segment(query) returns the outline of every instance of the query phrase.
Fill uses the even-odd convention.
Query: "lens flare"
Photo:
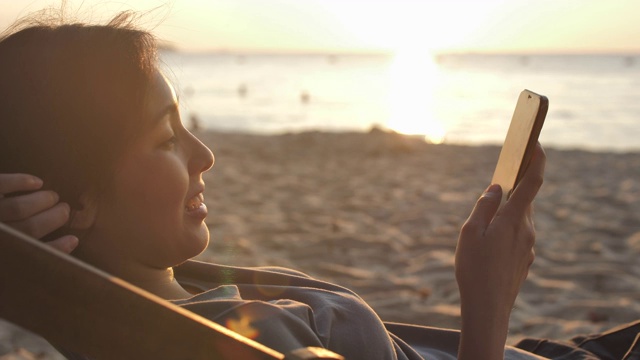
[[[251,326],[252,322],[250,318],[245,316],[243,316],[238,319],[228,319],[225,324],[225,327],[241,335],[250,339],[255,339],[259,336],[259,331],[255,328]]]

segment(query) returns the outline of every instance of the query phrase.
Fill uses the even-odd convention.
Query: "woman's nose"
[[[209,170],[213,165],[215,161],[214,155],[210,149],[205,145],[196,137],[192,134],[190,134],[192,143],[192,148],[191,155],[189,161],[189,172],[192,174],[197,174],[205,172]]]

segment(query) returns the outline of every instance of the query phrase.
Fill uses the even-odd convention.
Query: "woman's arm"
[[[539,144],[525,175],[505,205],[498,211],[501,198],[501,188],[497,185],[492,185],[483,193],[461,231],[456,252],[456,278],[459,286],[461,301],[462,331],[459,350],[459,359],[491,360],[502,359],[507,336],[510,313],[520,288],[534,259],[533,246],[535,242],[535,233],[532,215],[532,203],[542,183],[545,164],[545,154]]]
[[[42,180],[34,176],[25,174],[0,174],[0,221],[35,238],[41,238],[66,224],[69,219],[70,209],[68,204],[59,202],[59,197],[55,192],[47,190],[40,190],[43,184]],[[64,252],[69,253],[78,245],[78,238],[72,235],[66,235],[49,242],[51,246]]]

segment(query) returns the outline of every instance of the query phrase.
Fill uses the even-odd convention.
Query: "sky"
[[[117,1],[99,0],[67,0],[66,14],[83,21],[103,22],[119,11],[132,10],[146,13],[139,23],[150,29],[164,42],[181,49],[196,51],[210,51],[355,52],[383,51],[389,52],[427,51],[431,52],[570,53],[599,52],[640,52],[640,23],[636,20],[640,11],[640,0],[281,0],[123,0]],[[0,28],[4,29],[18,17],[48,6],[60,7],[61,1],[43,0],[0,0]]]

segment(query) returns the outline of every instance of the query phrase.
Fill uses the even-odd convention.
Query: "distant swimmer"
[[[191,113],[190,116],[190,130],[194,132],[196,132],[201,128],[200,124],[200,120],[196,113]]]
[[[302,91],[300,95],[300,99],[301,103],[306,104],[310,102],[310,96],[308,92],[306,91]]]
[[[240,84],[237,90],[238,96],[243,98],[247,96],[248,90],[247,86],[244,84]]]

